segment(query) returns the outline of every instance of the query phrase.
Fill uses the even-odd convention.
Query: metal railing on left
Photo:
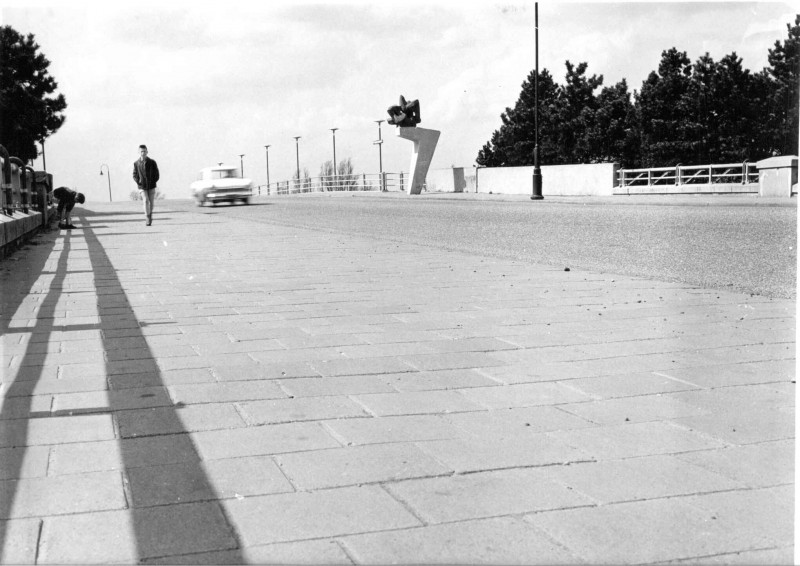
[[[2,174],[0,178],[0,204],[3,214],[10,216],[20,213],[27,214],[32,210],[44,213],[50,205],[52,200],[52,175],[42,171],[36,171],[18,158],[10,155],[4,147],[0,145],[0,163],[2,167]]]

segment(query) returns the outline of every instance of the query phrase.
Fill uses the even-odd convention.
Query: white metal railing
[[[742,163],[688,166],[678,165],[674,167],[664,167],[640,169],[619,169],[618,174],[619,187],[686,185],[742,184],[742,185],[758,183],[758,173],[755,165],[746,161]]]
[[[256,186],[257,195],[281,195],[323,192],[352,191],[404,191],[404,182],[408,175],[402,172],[398,173],[385,172],[372,174],[352,174],[332,175],[319,177],[294,179]]]

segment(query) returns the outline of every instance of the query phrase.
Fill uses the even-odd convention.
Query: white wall
[[[543,196],[611,196],[616,183],[618,165],[610,162],[600,164],[556,165],[541,167]],[[476,192],[499,194],[531,194],[533,166],[516,167],[478,168]]]

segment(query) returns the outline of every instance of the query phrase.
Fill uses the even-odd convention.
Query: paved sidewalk
[[[227,219],[223,216],[161,211],[149,229],[131,202],[83,209],[72,232],[48,233],[0,264],[3,337],[0,431],[0,563],[310,563],[341,564],[433,563],[504,564],[700,562],[709,563],[793,563],[795,302],[577,270],[541,266],[387,242]]]

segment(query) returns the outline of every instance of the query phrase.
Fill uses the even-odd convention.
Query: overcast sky
[[[107,177],[99,175],[102,163],[110,167],[113,200],[126,199],[135,186],[130,175],[139,143],[147,144],[162,173],[159,188],[171,198],[186,198],[199,169],[220,162],[237,165],[244,153],[244,173],[258,184],[266,183],[266,143],[271,182],[289,179],[296,169],[295,136],[299,136],[300,166],[316,177],[323,162],[332,159],[332,128],[336,128],[336,159],[351,158],[356,172],[378,173],[377,123],[401,94],[421,101],[421,126],[442,131],[432,168],[472,167],[478,152],[501,124],[500,114],[517,100],[524,80],[535,65],[534,2],[350,2],[166,2],[99,3],[11,2],[0,0],[2,22],[22,33],[33,33],[68,104],[65,124],[45,145],[46,164],[57,186],[66,185],[85,193],[89,200],[108,200]],[[789,2],[570,3],[545,1],[539,3],[539,65],[563,84],[566,61],[588,63],[588,74],[603,75],[607,87],[625,78],[631,91],[638,90],[650,71],[656,70],[663,51],[672,47],[686,52],[692,62],[707,51],[716,61],[735,51],[754,73],[767,66],[768,49],[787,38],[786,24],[793,23],[796,8]],[[395,127],[382,124],[384,171],[409,170],[411,142],[396,137]],[[33,165],[42,169],[41,156]]]

